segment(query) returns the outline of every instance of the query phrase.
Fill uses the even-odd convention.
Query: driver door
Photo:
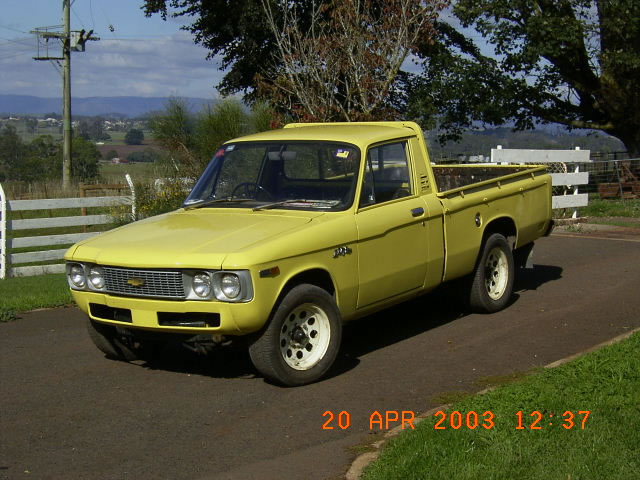
[[[425,280],[427,264],[427,236],[424,221],[426,217],[426,205],[420,196],[416,196],[411,174],[407,142],[401,141],[374,147],[370,149],[367,155],[359,208],[356,214],[356,222],[358,234],[358,255],[359,289],[357,307],[362,308],[394,296],[422,287]]]

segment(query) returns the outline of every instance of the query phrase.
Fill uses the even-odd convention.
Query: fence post
[[[578,208],[574,207],[572,215],[572,218],[575,219],[578,217]],[[578,186],[577,184],[572,186],[574,187],[573,195],[578,195]],[[580,164],[576,163],[574,173],[579,173],[579,165]],[[578,147],[575,147],[575,150],[580,150],[580,146],[576,146]]]
[[[130,175],[127,173],[125,176],[127,182],[129,186],[131,193],[132,200],[131,207],[131,219],[132,221],[136,221],[136,201],[135,188]]]
[[[0,279],[5,279],[7,267],[6,265],[7,257],[6,253],[7,245],[7,202],[5,193],[1,184],[0,185]]]

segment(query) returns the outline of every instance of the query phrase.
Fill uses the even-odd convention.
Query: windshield
[[[349,144],[326,142],[239,142],[221,146],[184,203],[185,208],[198,208],[207,206],[252,208],[256,209],[279,208],[313,210],[343,210],[352,205],[360,161],[359,148]]]

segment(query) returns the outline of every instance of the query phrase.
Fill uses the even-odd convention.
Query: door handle
[[[417,217],[422,215],[424,214],[424,210],[422,207],[418,207],[410,210],[413,217]]]

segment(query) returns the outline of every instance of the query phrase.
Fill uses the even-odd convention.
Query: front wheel
[[[87,327],[90,338],[96,347],[110,358],[119,360],[130,361],[139,359],[139,356],[133,343],[130,339],[123,335],[119,334],[116,327],[98,322],[88,318],[87,321]]]
[[[342,327],[341,316],[333,297],[323,289],[312,285],[304,284],[295,287],[288,292],[276,309],[268,325],[255,336],[249,347],[249,352],[253,363],[257,370],[267,378],[287,386],[297,386],[307,384],[318,380],[328,371],[337,356],[341,340]]]
[[[484,243],[482,252],[474,270],[470,296],[470,305],[473,310],[482,313],[491,313],[503,309],[509,301],[513,290],[514,272],[514,262],[512,252],[507,241],[503,235],[495,233],[489,236]]]

